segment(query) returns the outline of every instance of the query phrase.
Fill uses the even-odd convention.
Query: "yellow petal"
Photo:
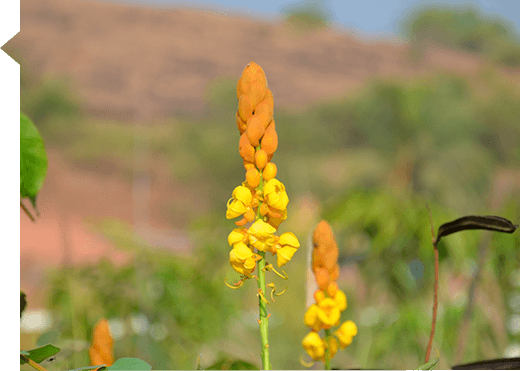
[[[231,246],[239,242],[244,242],[244,244],[247,240],[247,230],[244,228],[235,228],[228,236],[228,242],[230,246]]]
[[[253,253],[249,247],[243,243],[238,243],[234,245],[233,250],[235,255],[238,260],[242,262],[246,260],[248,258],[253,256]]]
[[[281,235],[278,242],[281,246],[287,245],[297,249],[300,245],[299,241],[298,240],[295,235],[291,232],[286,232]]]
[[[250,190],[247,187],[243,186],[237,186],[234,190],[232,194],[233,198],[240,201],[245,205],[247,205],[251,204],[252,200],[252,194]]]
[[[293,256],[297,250],[295,248],[288,246],[276,250],[277,258],[277,263],[279,267],[283,266],[284,265],[289,261],[290,261]]]

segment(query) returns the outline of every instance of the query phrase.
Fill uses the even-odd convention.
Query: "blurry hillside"
[[[270,85],[279,106],[302,106],[346,93],[377,77],[408,77],[445,70],[469,73],[475,72],[482,62],[471,54],[454,52],[436,47],[429,48],[420,63],[410,59],[409,46],[393,40],[377,40],[367,42],[341,29],[329,28],[314,32],[300,32],[279,22],[269,22],[232,14],[225,15],[210,11],[180,9],[170,10],[151,9],[85,1],[45,0],[41,1],[23,1],[21,5],[21,32],[2,48],[24,63],[21,68],[35,75],[55,75],[70,77],[86,110],[99,116],[128,120],[135,119],[137,94],[141,94],[149,100],[149,108],[154,117],[165,117],[182,111],[197,112],[204,108],[204,98],[209,82],[218,77],[227,76],[235,77],[250,60],[257,61],[268,73]]]

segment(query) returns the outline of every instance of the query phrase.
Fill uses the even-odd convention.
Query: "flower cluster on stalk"
[[[304,324],[313,330],[303,338],[302,344],[307,353],[315,360],[326,361],[326,352],[328,348],[328,360],[332,359],[339,348],[343,349],[352,343],[353,338],[357,333],[357,325],[350,319],[339,326],[341,313],[347,308],[347,299],[345,293],[340,290],[336,282],[339,277],[339,267],[337,263],[338,255],[338,248],[331,227],[326,221],[322,220],[316,228],[313,235],[314,247],[312,258],[312,267],[319,288],[314,294],[315,303],[309,307],[304,317]],[[327,336],[323,340],[318,333],[323,328],[328,335],[330,327],[340,327],[332,334],[335,336]]]
[[[273,117],[274,100],[272,94],[268,87],[264,70],[257,64],[251,61],[245,68],[237,84],[238,109],[236,115],[236,123],[241,136],[239,142],[239,153],[243,160],[245,171],[245,181],[234,189],[227,205],[226,217],[230,219],[241,218],[234,223],[238,226],[228,235],[228,242],[232,249],[229,255],[230,265],[246,279],[250,277],[261,257],[258,252],[269,252],[276,257],[279,268],[291,260],[300,245],[295,235],[291,231],[278,236],[274,234],[280,225],[287,217],[287,206],[289,201],[284,184],[276,179],[277,167],[271,160],[278,145],[278,138]]]

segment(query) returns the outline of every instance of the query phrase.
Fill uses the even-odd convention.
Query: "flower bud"
[[[244,133],[247,127],[245,122],[241,119],[239,114],[237,110],[236,115],[236,121],[238,129],[241,135]]]
[[[247,170],[255,168],[255,163],[246,161],[247,160],[242,161],[244,162],[244,166],[246,170],[247,172]]]
[[[324,298],[325,300],[325,294],[324,292],[320,290],[316,290],[313,296],[314,298],[316,303],[320,303]]]
[[[250,117],[251,117],[253,112],[253,108],[252,103],[248,95],[245,94],[240,97],[239,102],[238,109],[238,113],[243,122],[247,122]]]
[[[338,284],[335,282],[331,282],[328,287],[327,290],[327,294],[330,296],[328,297],[334,298],[339,289]]]
[[[263,101],[265,97],[266,91],[266,90],[265,86],[262,86],[261,82],[257,81],[252,81],[249,85],[245,87],[245,93],[249,98],[252,105],[253,110],[255,110],[259,103]]]
[[[239,152],[241,157],[245,160],[249,162],[253,163],[254,161],[255,148],[250,143],[246,133],[243,133],[240,138],[239,143]]]
[[[248,184],[253,188],[255,188],[259,186],[260,180],[260,175],[259,171],[255,168],[253,168],[246,171],[246,179]]]
[[[267,163],[267,159],[268,155],[267,154],[263,149],[260,149],[256,151],[255,156],[255,163],[257,168],[261,170],[262,169],[264,169]]]
[[[330,282],[330,277],[329,273],[326,269],[322,268],[320,268],[316,270],[315,274],[317,283],[320,290],[325,291],[327,288]]]
[[[265,167],[263,171],[263,177],[264,181],[268,181],[276,177],[277,173],[277,169],[276,165],[272,162],[268,162]]]
[[[269,155],[271,155],[276,151],[278,144],[278,138],[277,134],[275,130],[274,122],[274,118],[269,125],[265,130],[264,136],[263,136],[261,144],[261,148]]]
[[[252,116],[247,123],[247,127],[246,131],[249,141],[253,147],[259,146],[260,140],[264,134],[265,130],[262,122],[260,118],[256,116]]]

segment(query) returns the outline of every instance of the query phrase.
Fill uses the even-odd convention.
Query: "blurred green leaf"
[[[418,367],[418,370],[432,370],[436,368],[439,362],[439,357],[436,358]]]
[[[39,363],[52,356],[56,354],[60,351],[60,349],[50,344],[47,344],[47,345],[30,350],[25,351],[29,353],[28,358],[37,363]],[[22,365],[28,362],[24,361],[21,357],[20,362],[21,366]]]
[[[43,141],[37,129],[28,117],[21,113],[20,116],[20,198],[29,197],[34,208],[36,209],[36,197],[44,182],[47,170],[47,158]]]
[[[151,370],[153,367],[146,362],[140,359],[136,358],[120,358],[112,365],[106,368],[106,370]]]
[[[41,335],[38,339],[36,343],[38,346],[42,346],[46,344],[53,343],[54,343],[58,340],[60,333],[58,330],[54,329],[51,330]]]

